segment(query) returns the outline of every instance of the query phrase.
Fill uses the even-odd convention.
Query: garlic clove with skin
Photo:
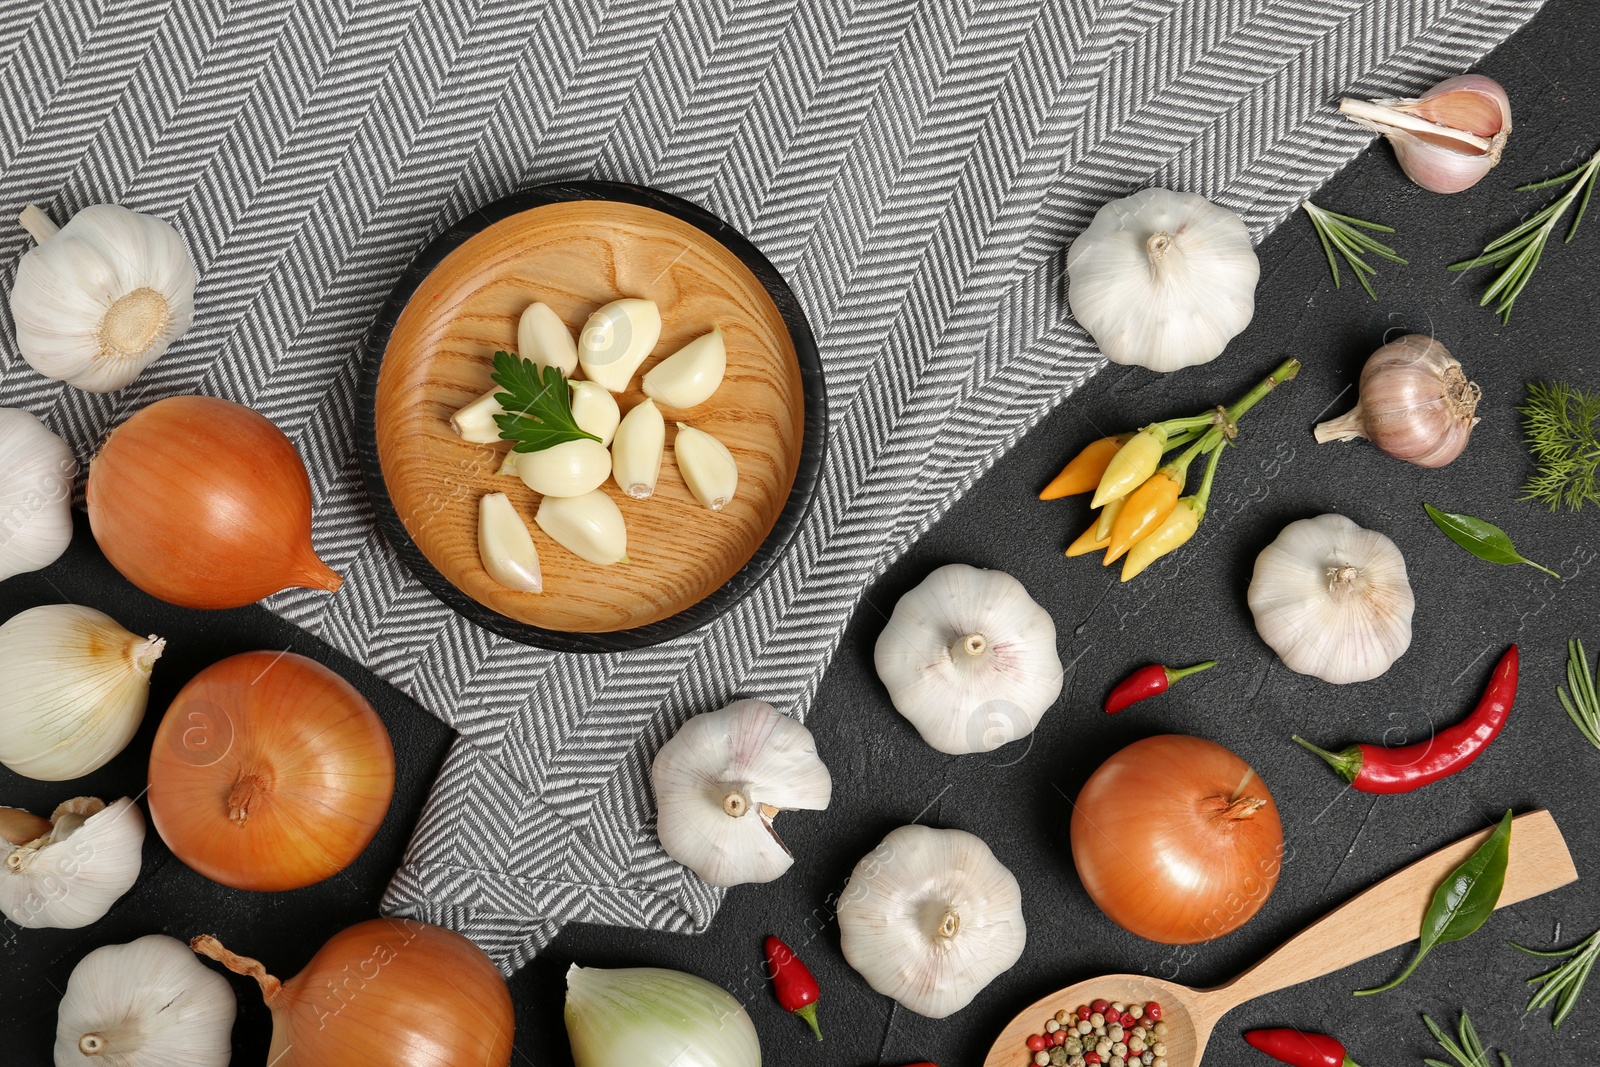
[[[480,499],[478,539],[480,559],[487,573],[498,583],[513,590],[536,593],[542,592],[542,575],[537,551],[528,528],[505,493],[489,493]]]
[[[647,398],[632,409],[623,417],[612,444],[612,476],[619,488],[633,499],[647,499],[655,492],[665,448],[665,420],[653,400]]]
[[[652,765],[652,783],[657,801],[659,835],[665,852],[712,885],[724,887],[776,879],[792,865],[793,857],[774,832],[772,822],[779,812],[792,809],[825,810],[831,800],[832,778],[817,753],[813,737],[804,726],[759,700],[740,700],[719,711],[693,716],[659,751]]]
[[[0,914],[20,927],[31,929],[78,929],[100,920],[134,884],[140,872],[146,821],[132,799],[124,798],[109,806],[94,798],[78,798],[61,804],[52,816],[48,832],[31,841],[18,844],[0,842]]]
[[[1417,98],[1368,101],[1350,98],[1341,99],[1339,110],[1355,122],[1388,138],[1402,169],[1415,184],[1437,193],[1456,193],[1472,187],[1498,163],[1512,127],[1509,99],[1501,86],[1490,78],[1473,74],[1448,78]]]
[[[53,563],[66,549],[72,538],[71,500],[77,465],[71,449],[29,412],[14,408],[0,408],[0,517],[0,582],[17,574],[39,570]]]
[[[708,400],[721,384],[726,372],[726,349],[721,327],[691,341],[653,367],[643,376],[642,389],[648,397],[669,407],[690,408]]]
[[[653,300],[630,298],[611,302],[596,310],[588,319],[579,337],[578,360],[587,378],[614,393],[626,392],[633,375],[659,339],[661,328],[660,312]]]
[[[518,454],[514,470],[527,487],[548,497],[569,497],[580,496],[598,489],[611,474],[611,456],[604,445],[593,439],[576,439],[536,451]]]
[[[729,503],[737,491],[738,477],[737,463],[728,448],[713,435],[680,422],[673,443],[674,457],[686,484],[697,501],[710,510],[720,511]]]
[[[1443,467],[1460,455],[1479,420],[1474,413],[1482,393],[1477,385],[1467,379],[1460,363],[1436,339],[1412,333],[1382,346],[1367,359],[1360,376],[1357,405],[1346,414],[1315,426],[1314,437],[1320,443],[1366,438],[1390,456],[1427,468]]]
[[[621,511],[606,493],[596,490],[580,496],[563,497],[547,496],[540,503],[535,519],[540,529],[559,544],[591,563],[604,566],[627,561],[626,528]]]
[[[549,306],[540,301],[529,305],[520,316],[517,333],[518,356],[530,360],[538,367],[555,367],[569,378],[576,371],[579,361],[577,347],[567,326]]]

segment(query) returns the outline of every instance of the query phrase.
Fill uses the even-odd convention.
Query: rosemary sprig
[[[1536,957],[1566,960],[1562,964],[1543,974],[1528,979],[1528,983],[1539,986],[1527,1007],[1528,1012],[1553,1004],[1552,1027],[1557,1030],[1574,1009],[1589,976],[1600,956],[1600,930],[1571,948],[1552,951],[1538,951],[1513,942],[1508,943],[1520,951]]]
[[[1348,262],[1355,277],[1373,300],[1378,298],[1367,276],[1376,274],[1376,269],[1361,257],[1367,252],[1403,266],[1408,262],[1386,244],[1362,231],[1366,230],[1388,233],[1395,232],[1391,227],[1328,211],[1306,199],[1301,206],[1311,220],[1328,260],[1336,288],[1342,288],[1335,250]]]
[[[1564,708],[1573,722],[1594,747],[1600,750],[1600,697],[1597,693],[1593,674],[1588,664],[1582,640],[1570,639],[1568,646],[1569,656],[1567,668],[1567,679],[1572,693],[1558,686],[1558,695]]]
[[[1524,498],[1547,503],[1553,512],[1563,505],[1575,512],[1588,502],[1600,504],[1600,392],[1587,392],[1563,382],[1529,384],[1527,401],[1517,409],[1523,415],[1525,440],[1536,461],[1536,474],[1523,486]]]
[[[1579,202],[1578,210],[1564,241],[1570,242],[1577,233],[1594,187],[1596,176],[1600,171],[1600,151],[1585,163],[1569,172],[1550,179],[1518,187],[1518,191],[1532,191],[1572,183],[1567,192],[1542,210],[1488,244],[1478,257],[1448,266],[1450,271],[1464,271],[1483,266],[1495,266],[1504,268],[1480,299],[1480,307],[1499,300],[1495,312],[1508,324],[1515,301],[1528,283],[1541,258],[1548,240],[1574,202]]]
[[[1464,1008],[1460,1017],[1457,1038],[1453,1039],[1427,1015],[1423,1015],[1424,1021],[1440,1047],[1454,1059],[1459,1067],[1494,1067]],[[1452,1067],[1452,1065],[1434,1058],[1424,1058],[1428,1067]],[[1511,1059],[1502,1051],[1497,1053],[1502,1067],[1511,1067]]]

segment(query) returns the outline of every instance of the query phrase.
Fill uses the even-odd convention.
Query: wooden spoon
[[[1225,1014],[1252,999],[1324,976],[1415,939],[1437,886],[1490,835],[1489,829],[1440,850],[1393,875],[1345,903],[1234,980],[1212,989],[1197,990],[1159,979],[1123,974],[1085,980],[1042,998],[1018,1014],[997,1039],[984,1062],[986,1067],[1022,1067],[1033,1062],[1025,1043],[1055,1012],[1097,999],[1127,1003],[1159,1002],[1170,1032],[1165,1039],[1167,1067],[1198,1067],[1212,1029]],[[1537,896],[1575,881],[1579,877],[1560,831],[1548,811],[1537,811],[1514,818],[1506,880],[1497,909]]]

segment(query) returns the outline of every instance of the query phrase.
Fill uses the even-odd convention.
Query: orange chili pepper
[[[1183,486],[1183,473],[1169,465],[1163,468],[1143,483],[1126,498],[1126,504],[1114,522],[1104,563],[1108,565],[1119,559],[1135,544],[1161,526],[1176,507]]]
[[[1133,434],[1124,434],[1095,440],[1081,450],[1039,494],[1039,500],[1052,500],[1089,492],[1096,489],[1111,460]]]
[[[1073,557],[1104,549],[1110,542],[1111,530],[1117,516],[1124,504],[1126,498],[1119,498],[1102,508],[1097,518],[1065,551],[1066,557]]]

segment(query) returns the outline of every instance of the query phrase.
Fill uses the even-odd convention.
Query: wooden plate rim
[[[439,600],[474,624],[511,640],[557,652],[603,653],[646,647],[686,634],[715,620],[741,600],[763,580],[797,535],[815,498],[826,449],[827,410],[822,364],[809,323],[795,296],[775,267],[739,231],[697,205],[659,190],[625,183],[584,180],[545,184],[520,191],[474,211],[442,232],[411,260],[359,345],[356,437],[361,473],[375,511],[376,525],[415,577]],[[476,234],[508,217],[545,205],[584,200],[612,201],[654,209],[700,229],[731,252],[754,274],[774,303],[791,338],[799,366],[804,413],[800,453],[793,486],[772,529],[749,560],[729,580],[696,603],[662,620],[625,630],[590,633],[558,631],[527,624],[500,614],[462,592],[432,565],[405,528],[389,494],[376,447],[376,391],[387,344],[402,311],[423,281],[451,252]]]

